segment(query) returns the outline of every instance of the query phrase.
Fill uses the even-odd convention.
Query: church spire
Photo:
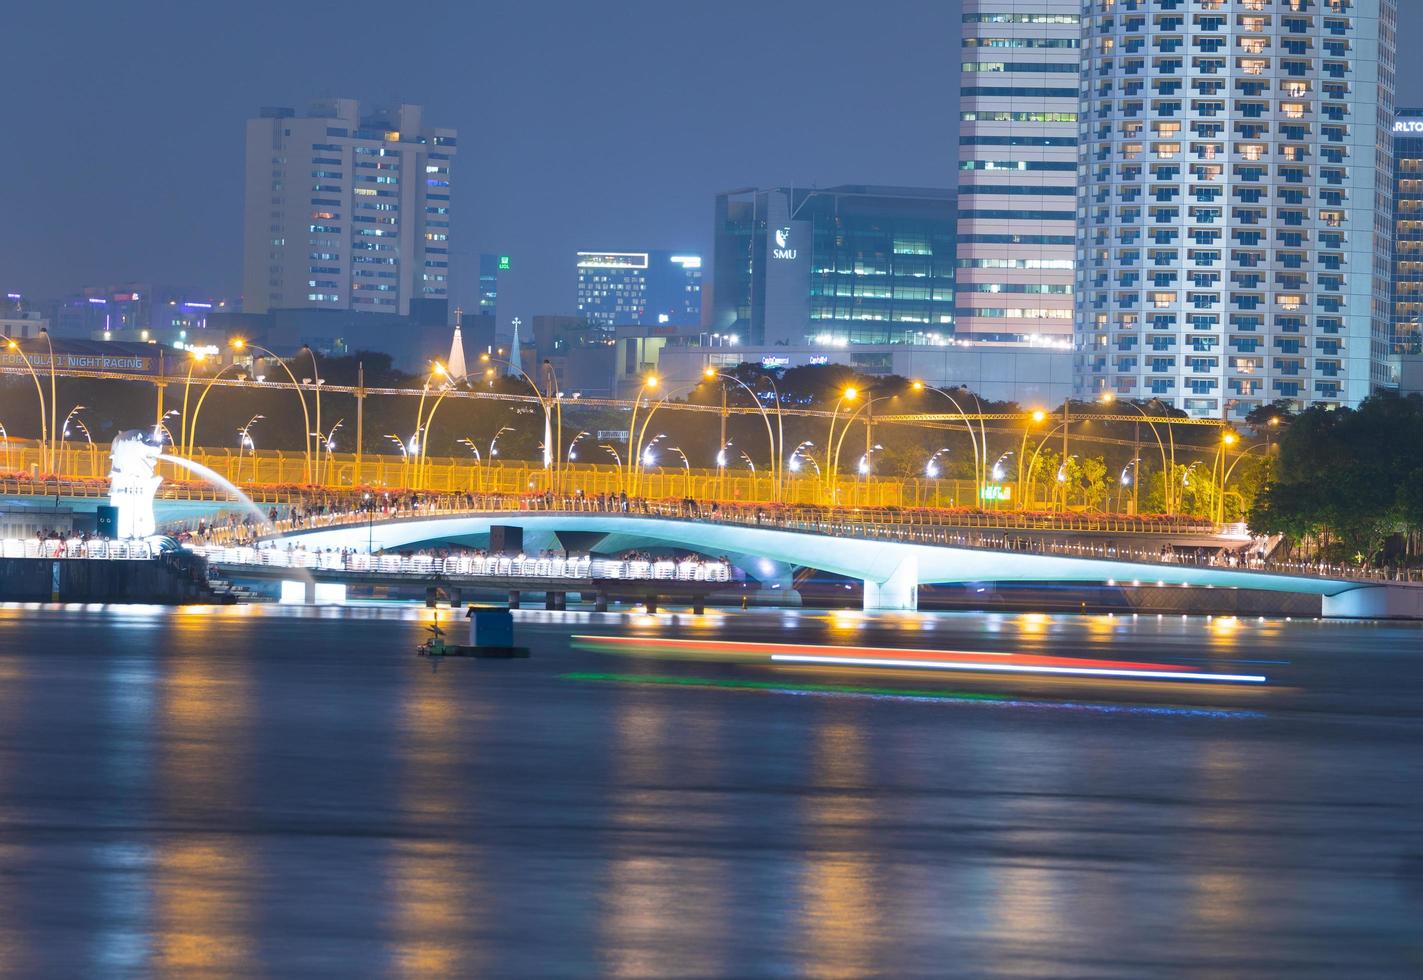
[[[451,381],[458,381],[464,378],[467,373],[461,330],[462,316],[462,310],[457,307],[454,313],[454,329],[451,347],[446,366]]]
[[[521,343],[519,335],[520,318],[516,316],[512,320],[513,331],[512,336],[510,354],[508,361],[513,372],[523,374],[521,359]]]

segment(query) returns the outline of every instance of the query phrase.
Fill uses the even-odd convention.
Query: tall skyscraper
[[[1397,375],[1399,357],[1405,355],[1423,355],[1423,108],[1399,108],[1396,113],[1392,131],[1395,180],[1392,274],[1392,341],[1390,347],[1390,375]],[[1397,377],[1391,377],[1391,383],[1396,383]]]
[[[955,334],[957,338],[1068,345],[1072,337],[1075,240],[1081,0],[963,0],[958,217]]]
[[[1387,379],[1391,183],[1390,172],[1396,0],[1219,0],[1215,2],[1092,0],[1084,4],[1079,268],[1076,299],[1082,376],[1089,393],[1107,390],[1127,399],[1156,397],[1196,415],[1238,417],[1269,400],[1354,405]]]
[[[406,315],[423,313],[426,320],[446,321],[441,309],[448,302],[451,166],[456,150],[455,130],[424,126],[420,107],[408,105],[363,116],[355,99],[338,99],[314,103],[304,117],[287,108],[265,109],[247,124],[245,226],[244,312],[263,313],[274,310],[334,310]]]
[[[648,252],[579,252],[576,257],[578,311],[583,318],[608,325],[658,324],[694,327],[700,322],[702,267],[701,257],[695,254],[652,251]]]

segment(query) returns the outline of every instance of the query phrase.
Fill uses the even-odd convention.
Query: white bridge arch
[[[440,541],[454,541],[487,534],[492,525],[516,526],[533,535],[579,532],[625,538],[712,555],[730,554],[757,555],[784,564],[813,568],[864,581],[864,605],[867,610],[911,610],[917,608],[917,588],[921,583],[1022,582],[1129,583],[1223,589],[1243,589],[1322,596],[1325,616],[1423,618],[1423,586],[1328,578],[1222,567],[1058,555],[887,540],[710,521],[701,519],[598,513],[539,512],[535,511],[401,518],[291,531],[279,537],[310,549],[394,550]]]

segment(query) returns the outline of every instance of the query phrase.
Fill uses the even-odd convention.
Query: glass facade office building
[[[750,189],[717,195],[711,330],[750,345],[839,347],[862,344],[946,344],[953,335],[956,228],[956,195],[947,190],[849,185],[822,189],[796,188]]]
[[[1394,224],[1392,268],[1392,335],[1390,347],[1390,365],[1391,383],[1397,383],[1398,356],[1423,354],[1423,107],[1397,110],[1392,132],[1395,170]]]
[[[511,266],[510,256],[506,255],[482,253],[479,258],[479,282],[477,314],[494,317],[497,321],[498,288],[501,271],[509,271]]]
[[[702,258],[697,254],[652,251],[648,252],[577,252],[577,301],[580,315],[589,321],[610,326],[649,324],[683,326],[698,326],[701,318]]]
[[[1353,406],[1387,380],[1393,83],[1396,6],[1393,0],[1087,0],[1084,5],[1080,135],[1079,247],[1076,292],[1079,368],[1089,395],[1108,390],[1124,398],[1158,398],[1198,416],[1239,417],[1274,399]]]
[[[962,16],[958,191],[961,207],[958,235],[956,335],[960,338],[1069,346],[1072,340],[1075,245],[1081,0],[964,0]]]

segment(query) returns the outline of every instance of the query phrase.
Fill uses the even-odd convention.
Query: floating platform
[[[428,641],[417,647],[417,655],[428,657],[461,657],[495,659],[524,659],[530,656],[529,648],[514,646],[469,646],[453,644],[436,644]]]

